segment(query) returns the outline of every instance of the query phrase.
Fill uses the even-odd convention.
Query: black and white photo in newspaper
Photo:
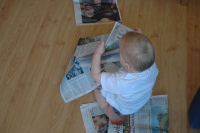
[[[121,22],[121,17],[120,12],[118,6],[117,0],[73,0],[75,17],[76,23],[77,25],[92,24],[96,24],[111,23],[116,22],[114,21]]]

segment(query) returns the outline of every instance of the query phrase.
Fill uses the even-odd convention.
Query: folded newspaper
[[[69,64],[66,72],[60,85],[60,89],[61,95],[63,98],[65,102],[69,102],[73,100],[90,92],[100,85],[99,84],[93,81],[90,72],[92,57],[94,51],[96,47],[102,40],[106,41],[106,50],[101,59],[101,71],[108,72],[116,72],[121,66],[119,60],[119,41],[122,36],[129,31],[133,30],[129,28],[117,22],[116,22],[112,31],[110,35],[108,37],[108,34],[92,37],[84,38],[80,38],[78,44]]]
[[[141,109],[136,113],[131,115],[125,116],[125,122],[121,125],[114,125],[110,122],[108,118],[100,108],[97,103],[93,103],[85,104],[81,105],[80,109],[82,114],[82,117],[86,131],[88,133],[168,133],[169,124],[168,109],[168,96],[166,95],[158,95],[156,96],[152,96],[149,102]]]
[[[73,0],[75,17],[76,23],[77,25],[92,24],[107,23],[111,23],[116,21],[120,22],[121,20],[121,18],[117,2],[117,0]]]

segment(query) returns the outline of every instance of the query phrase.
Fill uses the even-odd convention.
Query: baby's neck
[[[130,71],[127,72],[129,73],[140,73],[138,71],[134,70]]]
[[[135,70],[128,70],[123,67],[124,71],[128,73],[141,73]]]

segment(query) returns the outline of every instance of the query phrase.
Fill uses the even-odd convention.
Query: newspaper
[[[101,43],[101,41],[106,41],[109,35],[110,34],[106,34],[98,36],[84,38],[80,38],[76,49],[74,55],[74,56],[78,57],[76,58],[82,57],[93,54],[94,51],[97,45]]]
[[[80,108],[85,128],[87,133],[168,133],[169,122],[168,111],[168,96],[166,95],[159,95],[155,96],[152,96],[149,102],[138,112],[134,114],[123,117],[125,118],[125,122],[121,125],[115,125],[110,122],[108,118],[103,112],[100,108],[97,103],[82,104]]]
[[[77,25],[92,24],[108,23],[112,23],[112,22],[116,21],[120,22],[121,21],[121,17],[120,12],[118,6],[117,0],[73,0],[75,17],[76,23]]]
[[[116,46],[112,44],[115,44],[113,43],[119,42],[120,38],[128,32],[129,32],[134,30],[124,25],[117,22],[116,22],[110,35],[106,42],[106,44],[105,44],[108,49],[110,46],[111,50],[113,46]]]
[[[90,69],[91,67],[92,55],[97,44],[98,45],[101,41],[102,40],[106,40],[108,36],[106,33],[105,35],[95,36],[96,37],[83,38],[79,39],[79,41],[73,57],[72,57],[67,70],[60,85],[60,92],[65,102],[69,102],[90,92],[100,85],[92,80]],[[121,66],[119,60],[119,53],[118,48],[114,48],[116,49],[112,49],[106,50],[105,54],[103,54],[101,62],[101,71],[104,72],[114,72],[118,71]]]

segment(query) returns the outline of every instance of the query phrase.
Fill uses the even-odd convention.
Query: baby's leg
[[[100,88],[96,88],[98,89],[95,89],[95,93],[96,99],[100,107],[109,118],[113,124],[121,124],[125,121],[124,120],[120,115],[116,114],[111,106],[106,102],[105,98],[101,95]]]

